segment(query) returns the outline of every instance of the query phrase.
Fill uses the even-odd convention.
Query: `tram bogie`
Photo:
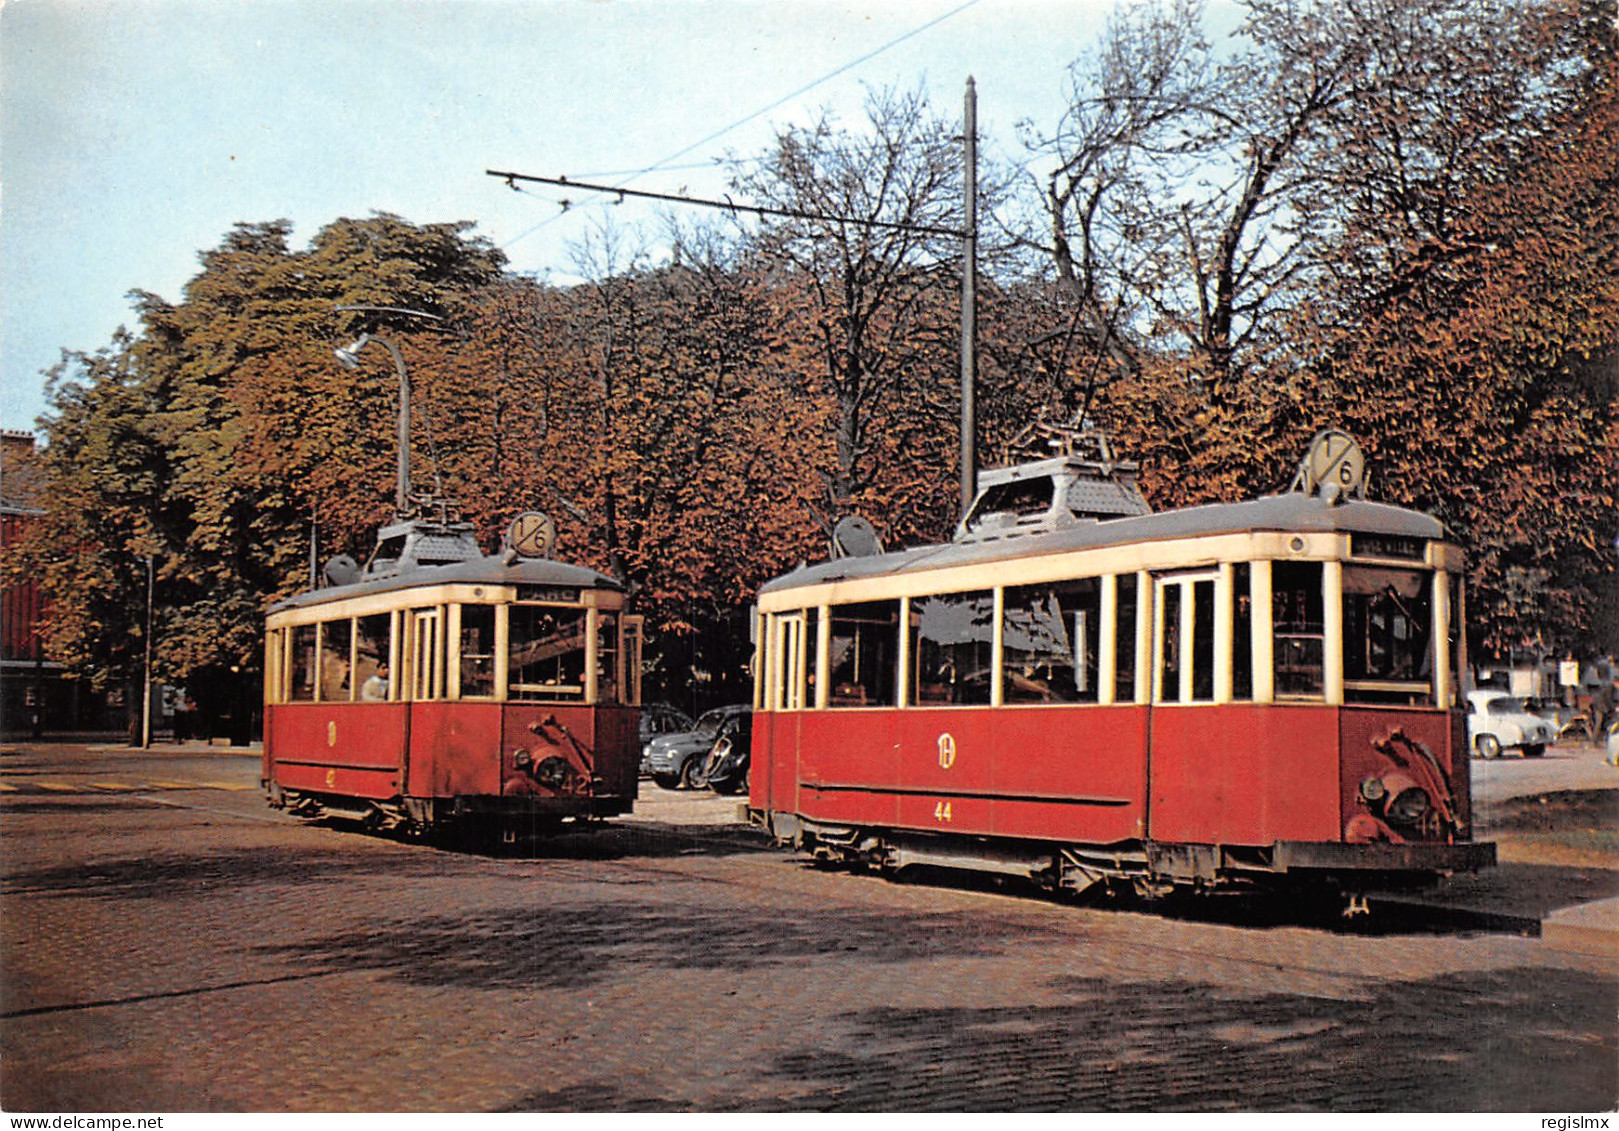
[[[1335,431],[1319,437],[1293,491],[1252,501],[1151,514],[1135,485],[1133,464],[1072,455],[991,473],[952,543],[809,565],[762,587],[750,816],[779,840],[820,858],[893,870],[919,863],[1017,875],[1059,890],[1122,887],[1145,893],[1327,886],[1353,891],[1414,883],[1493,864],[1494,845],[1473,842],[1459,675],[1463,670],[1461,554],[1432,517],[1363,499],[1359,448]]]

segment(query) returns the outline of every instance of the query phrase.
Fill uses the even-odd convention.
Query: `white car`
[[[1506,749],[1517,749],[1526,757],[1541,757],[1547,744],[1554,742],[1555,734],[1550,723],[1529,711],[1523,699],[1500,691],[1474,691],[1467,694],[1469,740],[1475,757],[1496,758]]]

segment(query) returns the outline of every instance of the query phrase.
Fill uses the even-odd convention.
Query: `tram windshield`
[[[1401,703],[1425,699],[1430,694],[1432,675],[1432,604],[1429,575],[1420,571],[1358,566],[1345,567],[1343,583],[1345,696],[1350,701]]]
[[[509,697],[513,699],[548,700],[582,699],[585,691],[585,647],[586,615],[583,609],[518,605],[510,609]]]

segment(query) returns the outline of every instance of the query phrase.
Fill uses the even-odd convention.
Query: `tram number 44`
[[[951,802],[947,801],[940,801],[935,805],[934,816],[935,820],[940,823],[950,823],[952,819],[952,809]]]

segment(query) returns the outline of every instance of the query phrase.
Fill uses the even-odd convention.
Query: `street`
[[[11,746],[0,752],[4,980],[0,1105],[7,1111],[1242,1111],[1610,1111],[1619,1099],[1619,973],[1611,957],[1556,949],[1530,931],[1413,912],[1354,920],[1273,906],[1090,906],[938,876],[905,883],[811,867],[734,823],[737,799],[666,792],[644,782],[636,814],[602,829],[504,852],[460,851],[367,835],[338,824],[305,826],[263,805],[256,755],[213,749]],[[1610,822],[1619,776],[1592,752],[1555,751],[1541,764],[1475,762],[1481,822],[1504,835],[1500,885],[1517,875],[1587,896],[1619,889],[1611,831],[1573,838],[1520,823],[1513,801],[1576,789]]]

